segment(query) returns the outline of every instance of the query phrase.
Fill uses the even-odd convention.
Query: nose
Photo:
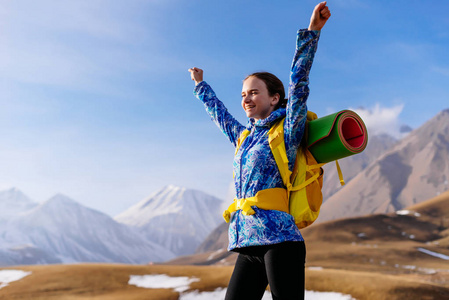
[[[249,95],[244,96],[242,98],[243,102],[247,103],[250,102],[250,98]]]

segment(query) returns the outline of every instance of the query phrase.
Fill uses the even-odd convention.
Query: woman
[[[247,128],[251,133],[242,143],[235,156],[233,168],[237,200],[254,196],[259,191],[272,188],[285,188],[269,146],[267,133],[272,126],[284,117],[284,135],[290,171],[293,167],[297,150],[303,135],[307,111],[306,102],[308,95],[308,76],[316,50],[320,31],[331,15],[325,1],[315,7],[307,30],[299,30],[291,72],[288,101],[284,100],[285,94],[282,82],[273,74],[262,72],[251,74],[244,80],[242,90],[242,106],[249,120],[245,127],[232,117],[207,83],[203,81],[203,71],[198,68],[188,69],[196,85],[194,93],[204,104],[207,111],[232,143],[236,146],[241,133]],[[273,299],[304,299],[304,279],[305,245],[301,234],[295,224],[293,217],[287,213],[275,210],[262,210],[253,205],[254,215],[245,215],[239,210],[232,216],[229,228],[229,243],[228,250],[239,253],[226,295],[226,300],[245,299],[243,300],[260,299],[269,283]]]

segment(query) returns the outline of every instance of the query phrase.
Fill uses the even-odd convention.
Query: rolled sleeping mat
[[[368,140],[367,130],[363,121],[355,112],[348,110],[342,110],[342,111],[310,121],[308,122],[307,131],[307,145],[310,151],[318,163],[325,163],[336,160],[362,152],[366,148]]]

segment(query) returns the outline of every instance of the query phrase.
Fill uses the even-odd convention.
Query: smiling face
[[[279,94],[277,94],[270,96],[266,85],[264,81],[254,76],[250,76],[243,82],[242,93],[242,106],[245,111],[248,118],[253,118],[257,121],[258,120],[267,118],[275,108],[279,100]]]

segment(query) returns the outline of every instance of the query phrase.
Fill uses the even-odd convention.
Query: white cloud
[[[351,108],[349,109],[356,112],[363,120],[368,130],[369,134],[380,134],[385,133],[397,138],[401,138],[403,134],[400,129],[403,124],[401,123],[400,119],[400,115],[404,108],[404,104],[400,104],[395,106],[389,107],[383,107],[380,103],[376,103],[373,108],[356,108],[358,109]]]

